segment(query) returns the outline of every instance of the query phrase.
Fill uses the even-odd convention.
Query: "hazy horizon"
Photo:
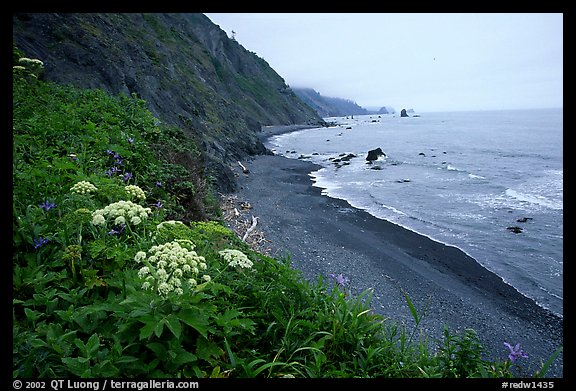
[[[293,88],[312,88],[323,96],[348,99],[367,109],[393,107],[396,111],[411,108],[418,112],[461,111],[516,109],[563,108],[563,13],[406,13],[398,14],[376,13],[208,13],[204,14],[245,48],[263,59]]]

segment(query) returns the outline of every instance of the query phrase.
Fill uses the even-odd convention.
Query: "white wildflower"
[[[149,282],[152,289],[162,296],[165,296],[172,292],[176,294],[183,294],[182,284],[184,280],[190,288],[194,288],[197,284],[196,279],[200,270],[195,266],[200,263],[205,264],[205,259],[192,250],[182,246],[178,241],[175,240],[161,245],[152,246],[147,253],[139,252],[135,258],[136,261],[143,261],[147,258],[147,266],[140,269],[138,273],[138,278],[146,278],[145,282]],[[204,281],[210,281],[210,276],[206,275],[202,277]],[[191,247],[193,247],[193,243],[186,241],[181,241]],[[141,289],[148,289],[148,285],[143,284]]]
[[[143,219],[148,219],[148,213],[152,210],[149,208],[145,208],[130,201],[121,200],[115,203],[109,204],[105,208],[97,210],[93,213],[93,219],[92,223],[95,225],[104,225],[106,218],[114,219],[114,224],[117,225],[126,224],[127,219],[129,219],[130,223],[134,225],[139,225]]]
[[[105,219],[103,215],[98,213],[95,213],[91,216],[93,216],[92,223],[94,225],[104,225],[105,223]]]
[[[234,249],[227,249],[219,251],[220,256],[227,261],[229,265],[233,267],[250,268],[253,266],[253,262],[242,252],[238,250]]]
[[[146,196],[143,190],[139,187],[135,185],[128,185],[126,186],[125,187],[125,191],[130,195],[138,199],[140,199],[145,200]]]
[[[97,191],[97,187],[95,186],[91,183],[87,181],[80,181],[70,188],[71,191],[76,193],[79,194],[85,194]]]
[[[136,253],[135,258],[134,258],[136,262],[139,262],[146,258],[146,253],[142,251],[140,251]]]

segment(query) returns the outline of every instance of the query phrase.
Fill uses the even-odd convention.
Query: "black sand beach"
[[[344,201],[321,195],[321,189],[313,187],[309,173],[319,168],[310,162],[263,154],[243,163],[250,171],[247,175],[237,168],[238,180],[237,203],[248,202],[253,206],[248,213],[259,218],[258,227],[271,242],[272,255],[278,257],[289,256],[293,267],[302,271],[304,278],[316,281],[319,275],[328,280],[330,274],[342,274],[350,279],[350,287],[356,294],[371,288],[373,292],[372,306],[375,312],[410,327],[415,325],[403,295],[405,291],[420,313],[426,311],[421,326],[434,347],[436,338],[440,338],[446,325],[452,334],[471,328],[476,331],[486,351],[486,358],[506,358],[509,353],[503,342],[519,343],[530,358],[517,360],[526,376],[533,374],[563,343],[563,319],[543,309],[502,281],[499,277],[483,268],[473,259],[457,248],[444,245],[354,208]],[[548,370],[547,377],[563,377],[563,353]]]

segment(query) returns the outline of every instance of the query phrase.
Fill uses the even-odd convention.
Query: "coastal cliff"
[[[82,88],[98,88],[113,94],[134,95],[146,101],[148,108],[159,121],[179,127],[197,143],[203,153],[207,174],[214,178],[216,187],[224,192],[234,190],[235,183],[230,164],[247,156],[266,152],[259,136],[262,126],[303,124],[323,126],[324,122],[318,113],[298,98],[281,77],[262,58],[247,50],[202,14],[82,13],[22,13],[13,15],[13,43],[27,56],[44,61],[43,79]]]

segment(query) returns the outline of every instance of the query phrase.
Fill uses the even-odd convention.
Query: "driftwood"
[[[250,173],[249,169],[244,166],[239,160],[238,163],[242,169],[243,173],[248,174]]]
[[[252,224],[247,230],[242,239],[244,241],[246,241],[246,239],[251,232],[255,229],[258,221],[258,217],[252,216]]]

